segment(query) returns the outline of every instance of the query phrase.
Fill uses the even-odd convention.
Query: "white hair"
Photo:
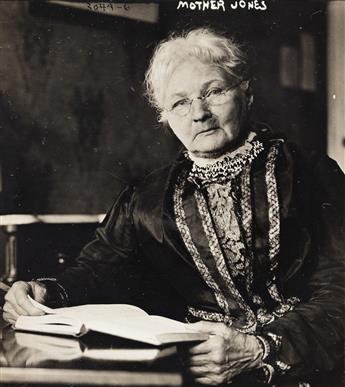
[[[249,68],[244,51],[233,39],[216,32],[209,28],[197,28],[177,35],[173,34],[166,40],[159,43],[155,49],[145,76],[146,94],[150,103],[160,112],[163,110],[164,91],[168,80],[178,64],[188,58],[192,57],[197,59],[204,63],[215,65],[224,71],[227,76],[240,80],[248,80],[249,76]]]

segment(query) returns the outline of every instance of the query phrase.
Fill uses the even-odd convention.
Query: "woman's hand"
[[[45,313],[34,306],[28,299],[28,295],[31,295],[33,299],[41,303],[45,302],[46,294],[46,289],[44,285],[40,283],[34,281],[26,282],[22,281],[18,281],[13,284],[4,297],[5,301],[3,308],[3,316],[4,320],[14,325],[17,319],[21,315],[42,315]]]
[[[195,382],[212,385],[216,385],[230,382],[232,378],[239,374],[261,366],[262,350],[258,341],[254,336],[238,332],[237,330],[222,323],[218,323],[202,321],[201,322],[190,324],[193,329],[210,334],[209,340],[190,347],[183,347],[181,350],[184,364],[186,365],[188,373],[191,375]]]

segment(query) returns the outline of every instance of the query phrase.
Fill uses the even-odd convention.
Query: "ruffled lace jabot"
[[[214,183],[220,183],[229,181],[238,175],[243,169],[247,165],[253,162],[253,161],[264,149],[263,144],[257,139],[255,133],[251,132],[244,144],[235,150],[227,153],[216,159],[211,159],[196,157],[187,151],[186,157],[193,161],[193,164],[187,179],[202,186]]]

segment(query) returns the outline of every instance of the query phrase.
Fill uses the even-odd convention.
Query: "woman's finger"
[[[200,355],[184,356],[183,359],[183,363],[187,366],[202,366],[210,362],[210,357],[204,354],[202,354]]]
[[[182,350],[182,352],[188,355],[206,354],[210,352],[212,348],[212,343],[210,343],[210,339],[207,340],[199,344],[191,346],[184,346]]]
[[[12,325],[14,325],[16,321],[16,319],[14,319],[12,314],[5,312],[3,312],[3,319],[7,322]]]
[[[206,365],[202,365],[204,366],[194,366],[188,367],[188,369],[189,373],[195,376],[204,376],[209,373],[209,367]]]
[[[41,315],[45,313],[37,308],[33,306],[28,298],[28,294],[31,292],[31,288],[30,284],[22,281],[17,281],[19,282],[14,283],[11,288],[8,292],[5,297],[6,302],[9,302],[18,315]]]
[[[3,307],[4,316],[6,313],[6,316],[11,316],[12,319],[15,320],[18,318],[19,314],[15,311],[13,307],[10,303],[6,302]]]
[[[30,281],[29,283],[31,287],[33,299],[38,302],[40,303],[44,303],[46,296],[46,291],[47,293],[46,287],[42,284],[34,281]]]
[[[10,313],[14,313],[16,319],[19,315],[28,315],[28,313],[19,305],[14,301],[15,302],[11,302],[7,301],[4,305],[4,310],[6,310]]]

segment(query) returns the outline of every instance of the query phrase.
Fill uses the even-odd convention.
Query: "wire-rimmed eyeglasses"
[[[206,90],[203,95],[192,99],[190,98],[183,98],[173,103],[171,107],[165,110],[166,112],[174,114],[181,117],[188,115],[190,112],[193,101],[198,99],[204,102],[209,106],[214,106],[221,105],[227,102],[230,92],[238,87],[244,80],[239,80],[230,86],[225,88],[219,87],[212,87]]]

